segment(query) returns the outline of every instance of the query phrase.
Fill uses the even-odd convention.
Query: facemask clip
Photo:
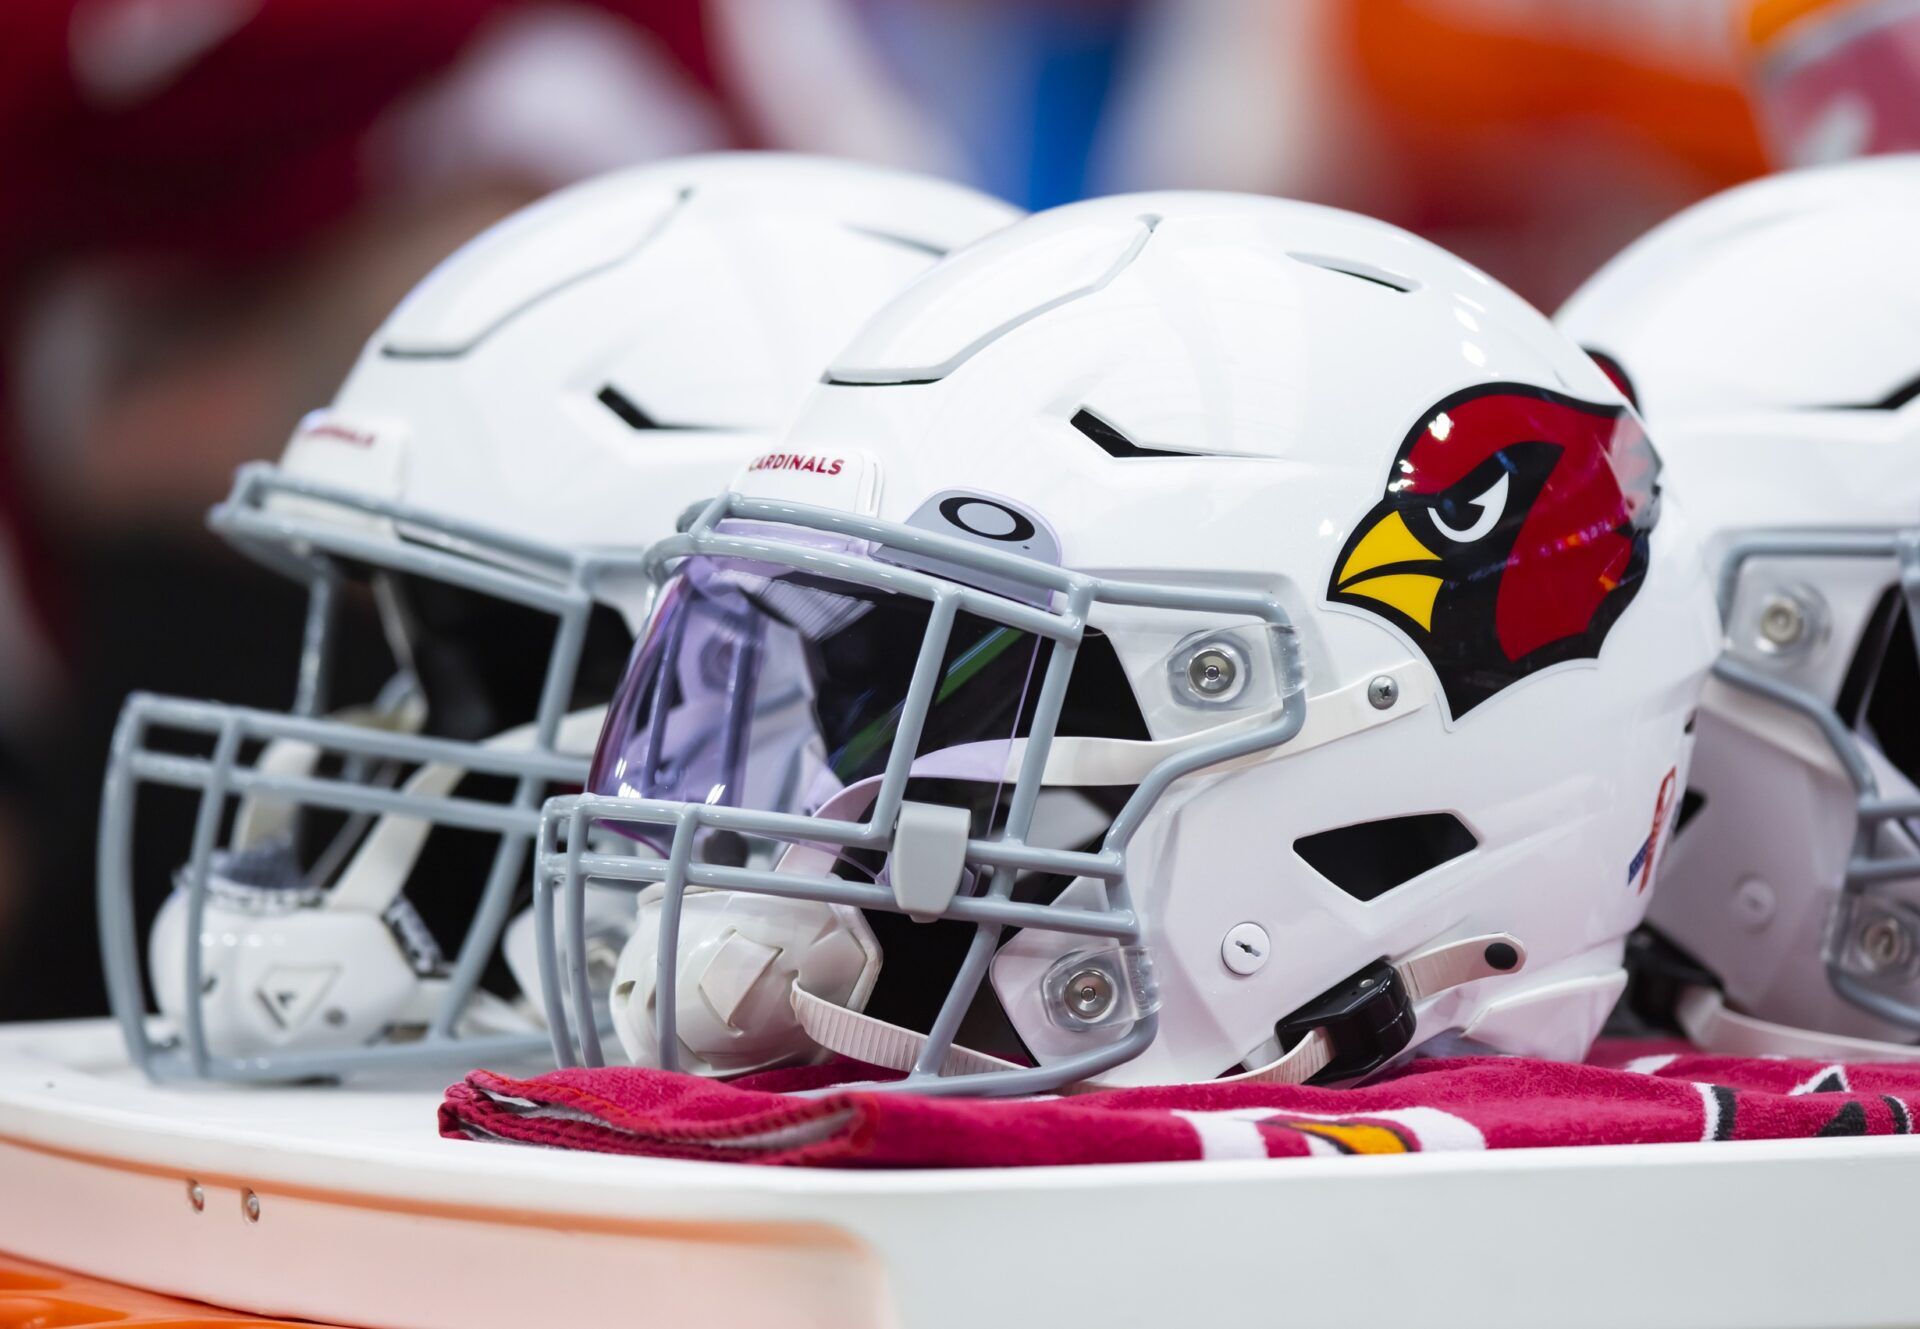
[[[888,882],[903,912],[916,922],[929,922],[943,915],[964,880],[966,851],[971,829],[971,816],[965,808],[908,801],[901,804],[887,869]]]

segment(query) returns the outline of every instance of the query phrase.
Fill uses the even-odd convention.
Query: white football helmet
[[[641,891],[642,924],[622,958],[610,1005],[623,1046],[669,1067],[720,1073],[830,1052],[909,1074],[897,1083],[928,1092],[1026,1093],[1077,1083],[1352,1079],[1435,1041],[1538,1056],[1580,1057],[1623,987],[1622,941],[1643,915],[1657,838],[1688,760],[1690,719],[1717,641],[1710,588],[1683,514],[1660,496],[1656,459],[1632,411],[1595,365],[1528,305],[1469,265],[1392,226],[1306,204],[1220,194],[1147,194],[1073,205],[1030,219],[944,262],[866,325],[777,445],[690,526],[652,551],[664,588],[607,718],[587,792],[548,804],[535,871],[545,998],[563,1064],[602,1054],[580,923],[587,883]],[[792,700],[810,713],[800,758],[757,769],[760,718]],[[596,851],[590,829],[615,829],[660,851],[654,859]],[[767,869],[742,854],[742,838],[787,846]]]
[[[735,153],[626,170],[561,192],[490,229],[430,274],[374,335],[333,406],[302,421],[279,464],[247,466],[210,523],[236,547],[307,586],[311,604],[301,672],[288,713],[145,695],[128,700],[113,745],[100,834],[100,913],[111,1000],[137,1062],[153,1074],[285,1080],[421,1059],[465,1065],[546,1046],[537,1007],[481,985],[499,955],[543,797],[582,782],[603,705],[650,595],[638,554],[765,445],[834,351],[881,304],[946,252],[1012,220],[1015,210],[962,187],[890,170],[802,157]],[[197,794],[191,856],[150,934],[150,978],[165,1029],[148,1030],[132,870],[136,791],[152,783]],[[370,703],[338,709],[329,694],[336,599],[368,587],[395,660],[394,680]],[[451,961],[408,896],[421,889],[451,903],[464,928]],[[594,912],[607,933],[591,946],[607,974],[633,914],[624,898]],[[531,981],[530,930],[504,956]],[[466,857],[431,857],[452,838]]]
[[[1697,1043],[1724,1053],[1866,1058],[1920,1055],[1920,1001],[1920,671],[1914,647],[1920,586],[1920,385],[1920,158],[1908,155],[1782,175],[1731,190],[1682,213],[1627,249],[1586,284],[1559,315],[1564,331],[1601,357],[1640,400],[1679,494],[1700,526],[1717,579],[1727,641],[1701,709],[1697,756],[1646,939],[1649,1006],[1678,999],[1670,1013]]]

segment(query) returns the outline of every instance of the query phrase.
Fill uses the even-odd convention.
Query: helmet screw
[[[1869,924],[1861,933],[1860,944],[1865,957],[1871,967],[1876,970],[1885,970],[1902,964],[1909,958],[1911,942],[1906,930],[1896,919],[1884,917]]]
[[[1733,897],[1733,911],[1738,922],[1749,931],[1758,931],[1767,927],[1776,913],[1777,901],[1773,889],[1764,881],[1750,876],[1739,883]]]
[[[1396,704],[1399,694],[1399,688],[1396,680],[1390,675],[1380,675],[1370,680],[1367,690],[1368,700],[1375,709],[1382,710],[1390,709]]]
[[[205,1205],[205,1194],[203,1188],[197,1181],[189,1180],[187,1184],[187,1196],[189,1204],[196,1213],[204,1211]]]
[[[1083,1021],[1095,1021],[1107,1014],[1114,1002],[1114,990],[1111,977],[1101,969],[1089,968],[1075,973],[1068,981],[1065,990],[1066,1001],[1074,1016]]]
[[[260,1220],[261,1204],[257,1194],[249,1188],[242,1191],[242,1203],[243,1211],[248,1222],[256,1223]]]
[[[1257,972],[1266,964],[1271,952],[1270,937],[1258,923],[1244,922],[1232,927],[1223,940],[1221,950],[1223,962],[1230,971],[1241,976],[1248,976]]]
[[[1787,595],[1774,595],[1764,605],[1759,616],[1759,630],[1766,642],[1776,648],[1786,648],[1797,644],[1806,633],[1806,612],[1804,606],[1794,597]]]
[[[1218,698],[1232,691],[1237,680],[1238,667],[1232,655],[1218,647],[1208,646],[1201,649],[1192,656],[1187,665],[1187,678],[1194,690],[1203,697]]]

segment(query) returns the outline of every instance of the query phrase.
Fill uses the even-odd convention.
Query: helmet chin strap
[[[1771,1022],[1729,1010],[1719,989],[1698,985],[1685,988],[1675,1006],[1675,1018],[1689,1041],[1705,1051],[1720,1055],[1747,1057],[1787,1057],[1821,1061],[1920,1062],[1920,1046],[1820,1033]]]
[[[911,1071],[927,1036],[807,993],[796,980],[791,991],[792,1008],[803,1032],[824,1050],[864,1063],[904,1073]],[[955,1045],[949,1051],[939,1072],[944,1076],[1020,1069],[1018,1064]]]
[[[796,983],[791,991],[792,1008],[803,1031],[823,1049],[860,1062],[903,1073],[911,1071],[927,1036],[810,995]],[[1511,934],[1496,933],[1438,943],[1390,965],[1392,979],[1408,1008],[1440,993],[1480,979],[1517,972],[1525,965],[1525,950]],[[1346,1051],[1339,1025],[1331,1022],[1314,1026],[1279,1057],[1255,1069],[1219,1078],[1208,1083],[1304,1083],[1330,1066]],[[1018,1069],[1017,1064],[955,1045],[940,1070],[943,1076]],[[1070,1093],[1105,1087],[1095,1080],[1065,1089]]]

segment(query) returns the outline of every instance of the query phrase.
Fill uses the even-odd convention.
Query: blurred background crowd
[[[328,400],[364,338],[414,282],[463,239],[554,186],[630,162],[718,147],[775,147],[844,155],[946,173],[1034,209],[1091,194],[1146,187],[1216,187],[1299,196],[1382,215],[1458,251],[1548,309],[1625,241],[1690,201],[1776,164],[1920,143],[1916,0],[10,0],[0,8],[0,617],[0,1020],[91,1013],[102,1006],[90,915],[99,774],[121,697],[136,687],[284,707],[298,644],[300,595],[220,547],[201,522],[240,461],[275,455],[300,414]]]

